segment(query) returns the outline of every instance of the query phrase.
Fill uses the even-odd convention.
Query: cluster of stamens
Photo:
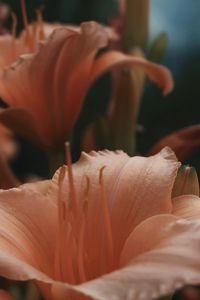
[[[85,188],[80,200],[78,199],[74,180],[72,170],[72,166],[69,146],[67,146],[67,167],[63,166],[60,171],[58,180],[59,184],[58,195],[58,225],[57,246],[55,258],[55,276],[57,280],[73,284],[81,283],[91,279],[91,273],[95,278],[95,270],[89,270],[91,267],[89,254],[87,252],[87,247],[86,243],[88,236],[88,228],[87,224],[88,214],[88,210],[90,205],[90,201],[96,201],[96,199],[89,199],[89,193],[91,186],[90,179],[86,174],[84,178],[85,182]],[[105,253],[102,253],[102,249],[99,249],[99,264],[102,264],[102,254],[104,257],[104,261],[107,265],[103,272],[110,272],[113,268],[114,253],[113,244],[113,238],[110,214],[108,204],[104,183],[103,173],[106,167],[102,167],[99,171],[100,204],[102,217],[102,224],[101,224],[104,237],[104,245],[102,245]],[[93,246],[92,241],[90,241],[90,247]]]
[[[21,38],[20,37],[22,44],[23,42],[24,53],[31,53],[35,51],[39,42],[45,39],[44,26],[42,14],[42,10],[40,9],[36,10],[36,17],[37,15],[36,21],[31,25],[33,26],[29,26],[28,19],[26,11],[25,0],[21,0],[21,5],[22,15],[25,32]],[[16,49],[17,45],[16,46],[17,41],[16,37],[17,27],[17,18],[14,12],[11,13],[12,21],[12,28],[11,32],[12,36],[11,55],[13,61],[16,60],[18,54]]]

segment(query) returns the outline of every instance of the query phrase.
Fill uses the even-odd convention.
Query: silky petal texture
[[[0,190],[0,235],[1,269],[2,267],[2,262],[6,267],[7,263],[9,266],[8,271],[12,272],[12,265],[11,261],[9,262],[10,257],[13,256],[13,260],[19,260],[37,269],[41,272],[42,271],[52,277],[54,272],[52,262],[54,258],[57,225],[57,208],[53,200],[48,198],[48,192],[51,181],[45,181],[32,184],[26,184],[16,188],[6,191]],[[5,276],[8,277],[7,271],[5,266]],[[19,269],[15,276],[21,272],[21,267]],[[51,235],[47,234],[51,231]],[[3,254],[5,258],[1,258]],[[9,258],[6,260],[6,256]]]
[[[169,146],[176,154],[179,160],[182,161],[186,160],[194,151],[200,147],[200,125],[195,125],[193,126],[187,127],[172,133],[163,138],[154,145],[149,152],[148,155],[152,155],[156,153],[162,149],[164,147]]]
[[[190,220],[200,219],[200,198],[194,195],[183,195],[185,196],[180,196],[172,199],[173,201],[173,206],[172,213],[178,217]]]
[[[90,299],[101,300],[113,299],[117,300],[126,299],[136,299],[149,300],[172,293],[187,284],[196,284],[200,282],[199,238],[200,226],[200,222],[189,222],[185,220],[177,220],[177,218],[170,215],[163,215],[159,216],[155,216],[145,221],[137,227],[127,242],[127,248],[132,246],[133,252],[135,246],[140,249],[142,254],[132,258],[131,251],[129,251],[130,256],[126,266],[122,264],[121,269],[101,277],[95,280],[90,281],[77,286],[73,286],[74,293],[69,286],[59,283],[52,284],[52,292],[55,299],[64,300],[68,296],[70,299],[85,299],[86,295]],[[122,260],[127,254],[125,245],[124,253],[122,253]],[[82,298],[80,293],[83,293]],[[137,246],[135,243],[137,240]]]
[[[56,173],[52,181],[47,181],[24,185],[19,188],[8,191],[0,191],[0,275],[14,280],[36,280],[39,287],[46,299],[56,300],[73,299],[114,299],[149,299],[167,294],[186,284],[194,284],[200,282],[199,240],[198,235],[200,231],[200,221],[190,222],[171,215],[154,216],[158,214],[171,213],[172,208],[171,197],[171,190],[179,165],[172,151],[167,148],[157,155],[148,158],[136,157],[130,158],[123,152],[114,153],[109,151],[95,152],[84,154],[79,162],[72,166],[77,200],[80,208],[85,196],[87,196],[88,206],[85,244],[89,247],[85,249],[92,262],[88,263],[89,270],[88,281],[82,284],[72,285],[54,281],[54,261],[57,227],[57,203],[59,175],[63,168]],[[99,174],[103,167],[103,179],[106,199],[108,203],[114,241],[114,248],[118,248],[118,238],[124,240],[121,247],[120,262],[115,271],[103,276],[103,272],[98,279],[98,271],[97,264],[98,256],[94,247],[106,237],[102,234],[104,223],[99,201],[100,192]],[[62,197],[69,197],[68,176],[66,172],[62,193]],[[149,207],[149,211],[144,211],[145,206]],[[124,232],[119,231],[123,226]],[[130,210],[132,203],[134,210]],[[125,220],[121,216],[125,214]],[[87,195],[85,193],[87,187]]]
[[[86,178],[89,178],[89,182],[88,207],[86,228],[87,232],[85,245],[86,244],[88,254],[91,259],[86,270],[93,270],[93,274],[88,273],[88,277],[94,278],[101,274],[99,263],[99,250],[105,238],[102,229],[102,222],[103,216],[101,210],[101,193],[99,181],[99,170],[105,166],[103,174],[103,179],[105,187],[105,192],[109,207],[113,238],[115,260],[117,261],[120,253],[127,237],[138,224],[145,219],[153,215],[171,212],[172,207],[171,200],[171,192],[179,164],[170,149],[167,148],[158,154],[152,157],[147,158],[141,157],[133,157],[131,158],[122,152],[115,152],[108,151],[92,152],[89,154],[83,154],[79,162],[73,165],[74,180],[78,200],[82,199],[87,185]],[[53,179],[57,181],[58,172]],[[69,190],[66,186],[65,191]],[[69,197],[66,193],[66,198]]]
[[[45,141],[43,141],[43,137],[42,137],[37,123],[35,122],[33,114],[28,111],[24,109],[18,108],[9,108],[4,110],[4,109],[0,110],[0,120],[4,125],[17,133],[22,135],[26,138],[31,140],[34,143],[40,144],[41,146],[45,147]]]

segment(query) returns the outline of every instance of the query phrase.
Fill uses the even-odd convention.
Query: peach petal
[[[122,298],[129,299],[137,298],[138,299],[148,300],[171,293],[185,285],[190,284],[196,284],[200,281],[199,244],[196,233],[200,232],[200,222],[190,222],[182,220],[177,220],[177,218],[169,215],[161,216],[155,216],[144,222],[135,230],[135,234],[140,236],[139,239],[143,244],[142,250],[136,257],[131,259],[126,266],[116,271],[91,281],[75,286],[59,282],[52,281],[38,272],[31,274],[31,267],[29,270],[29,278],[36,278],[39,282],[40,287],[45,289],[49,283],[52,287],[51,290],[52,294],[50,299],[56,299],[63,300],[69,297],[72,299],[93,299],[97,300],[106,299],[112,299],[121,300]],[[149,241],[150,235],[153,239],[153,243],[150,241],[150,247],[145,245],[145,241]],[[27,278],[27,270],[21,279]],[[143,234],[141,240],[141,232]],[[155,236],[155,229],[157,234]]]
[[[147,74],[151,80],[156,82],[159,87],[163,89],[163,94],[165,95],[172,91],[173,87],[173,81],[170,73],[168,69],[164,67],[154,63],[149,62],[145,59],[137,57],[132,57],[116,51],[110,51],[96,59],[95,63],[93,67],[89,85],[90,85],[99,77],[106,72],[112,69],[117,68],[127,67],[129,68],[133,67],[134,68],[143,69]]]
[[[54,259],[54,254],[57,225],[57,212],[56,205],[48,196],[50,185],[50,181],[45,181],[32,184],[27,184],[23,185],[18,188],[11,189],[7,191],[0,190],[0,236],[1,252],[7,253],[8,257],[12,255],[27,264],[29,264],[43,272],[44,271],[52,276],[53,272],[52,260]],[[41,209],[45,206],[45,210]],[[51,231],[51,235],[47,234]]]
[[[46,139],[48,140],[47,136],[42,139],[42,138],[37,125],[33,116],[31,113],[24,109],[18,108],[9,108],[7,109],[1,109],[0,112],[0,121],[6,126],[12,130],[26,138],[31,136],[31,140],[42,145],[46,145]]]
[[[172,213],[177,216],[188,220],[193,220],[197,219],[197,221],[200,217],[200,198],[194,195],[184,195],[172,199],[173,201],[173,206]]]
[[[147,300],[152,299],[172,293],[176,290],[188,284],[197,284],[200,280],[199,242],[198,234],[200,231],[200,222],[191,222],[183,220],[177,220],[174,216],[156,216],[143,223],[144,227],[140,226],[140,232],[146,233],[142,238],[145,246],[145,240],[149,241],[149,237],[154,239],[154,245],[152,249],[136,257],[125,267],[92,281],[73,287],[74,290],[82,293],[90,299],[101,300],[113,299],[117,300],[126,299],[140,299]],[[62,299],[70,293],[69,288],[63,284],[55,283],[53,291],[62,295]],[[162,226],[154,227],[159,224]],[[155,232],[157,233],[155,238],[154,238]],[[71,299],[77,299],[75,297]]]

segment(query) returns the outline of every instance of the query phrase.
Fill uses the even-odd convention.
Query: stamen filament
[[[66,235],[65,242],[62,246],[63,255],[62,264],[63,276],[63,280],[69,283],[74,284],[76,283],[76,279],[73,264],[73,234],[70,228],[69,229],[69,224],[64,224],[66,225],[64,229]]]
[[[99,178],[101,197],[101,202],[103,210],[103,214],[105,227],[105,231],[107,239],[108,255],[109,257],[108,261],[111,269],[113,266],[114,258],[113,241],[112,228],[109,211],[107,198],[106,196],[104,182],[103,178],[103,174],[105,167],[105,166],[101,168],[99,172]]]
[[[12,57],[14,61],[16,58],[16,34],[17,22],[17,18],[14,12],[11,12],[12,22],[12,32],[11,30],[12,38],[12,43],[11,47]]]
[[[65,143],[66,155],[68,171],[68,176],[70,188],[72,202],[72,206],[74,209],[75,216],[77,216],[78,210],[77,200],[75,187],[74,184],[72,168],[72,163],[70,149],[70,145],[69,143]]]
[[[81,225],[79,237],[78,242],[78,267],[80,280],[81,282],[85,282],[87,280],[85,271],[84,260],[84,240],[85,226],[84,215],[83,217],[83,221]]]
[[[87,175],[85,176],[86,180],[86,186],[83,197],[82,217],[82,219],[80,231],[78,241],[78,267],[80,280],[81,282],[85,282],[87,279],[85,267],[84,254],[85,256],[84,249],[84,241],[85,229],[86,217],[88,209],[89,190],[90,185],[90,181],[88,176]]]
[[[25,0],[21,0],[21,5],[22,15],[24,26],[26,32],[27,40],[29,46],[29,50],[32,51],[33,49],[32,41],[31,40],[31,36],[28,24],[27,12],[26,7]]]
[[[36,9],[37,19],[37,24],[39,28],[39,40],[44,40],[45,38],[45,36],[43,22],[42,9],[38,9],[37,11]]]
[[[62,167],[60,173],[59,172],[58,185],[58,230],[56,246],[56,250],[54,263],[55,273],[56,279],[61,280],[62,276],[61,266],[62,254],[61,256],[62,240],[62,199],[62,186],[65,174],[65,167]]]

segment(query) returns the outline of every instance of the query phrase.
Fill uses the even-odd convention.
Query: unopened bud
[[[175,197],[183,195],[194,195],[199,196],[199,184],[198,177],[196,171],[193,167],[185,166],[181,166],[178,172],[173,188],[172,193],[172,197]]]

